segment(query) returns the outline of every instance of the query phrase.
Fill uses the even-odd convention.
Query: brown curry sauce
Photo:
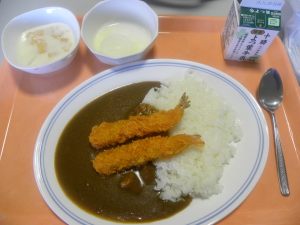
[[[116,89],[94,100],[78,112],[65,128],[60,138],[56,148],[55,163],[56,172],[60,185],[68,197],[77,205],[84,210],[92,214],[108,220],[123,222],[146,222],[153,221],[169,217],[182,210],[190,204],[191,198],[187,197],[177,202],[163,201],[158,196],[158,192],[154,190],[155,182],[155,172],[152,165],[147,165],[141,168],[136,168],[135,171],[129,171],[109,176],[103,176],[98,174],[93,168],[91,160],[97,152],[90,145],[88,139],[92,126],[103,121],[113,121],[126,118],[143,99],[146,94],[151,88],[159,86],[159,82],[144,82],[133,84]],[[140,176],[136,176],[137,171]]]

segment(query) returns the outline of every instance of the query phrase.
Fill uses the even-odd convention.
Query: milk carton
[[[279,32],[281,27],[281,9],[285,0],[234,0],[225,24],[222,34],[223,53],[225,59],[243,61],[255,61],[265,52]]]

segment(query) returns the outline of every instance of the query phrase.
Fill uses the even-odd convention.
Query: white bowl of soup
[[[105,0],[100,2],[88,11],[83,18],[81,33],[82,39],[90,50],[101,62],[112,65],[116,65],[134,61],[144,58],[151,48],[158,34],[158,16],[145,2],[138,0]]]
[[[27,12],[12,19],[5,27],[3,31],[1,40],[4,56],[10,65],[20,70],[34,74],[42,74],[54,72],[65,67],[71,63],[75,56],[79,45],[80,37],[80,28],[77,19],[72,12],[64,8],[58,7],[46,7]]]

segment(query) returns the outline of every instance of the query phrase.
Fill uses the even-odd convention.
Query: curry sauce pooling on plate
[[[97,152],[90,146],[88,137],[92,127],[104,121],[114,121],[127,118],[141,102],[148,91],[152,88],[161,85],[157,82],[144,82],[128,85],[112,91],[94,100],[78,112],[65,128],[56,147],[55,164],[56,173],[60,184],[67,196],[77,205],[84,210],[92,214],[109,220],[125,222],[146,222],[153,221],[169,217],[180,211],[189,205],[191,198],[185,198],[177,202],[163,201],[158,197],[158,193],[154,190],[155,182],[155,167],[151,164],[113,175],[107,176],[99,175],[93,168],[91,161]]]

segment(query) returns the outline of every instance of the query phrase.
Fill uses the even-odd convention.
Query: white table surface
[[[210,16],[227,16],[228,12],[233,0],[167,0],[145,0],[154,10],[158,15],[187,15]],[[72,11],[75,15],[80,16],[84,15],[91,7],[101,0],[25,0],[0,0],[0,28],[1,34],[5,25],[14,17],[25,12],[35,9],[48,6],[57,6],[64,7]],[[188,7],[178,6],[178,4],[182,4],[185,2],[187,5],[190,1],[193,6]],[[0,63],[3,59],[2,47],[0,42]],[[172,2],[177,3],[177,6],[166,4],[160,4],[164,2]]]

